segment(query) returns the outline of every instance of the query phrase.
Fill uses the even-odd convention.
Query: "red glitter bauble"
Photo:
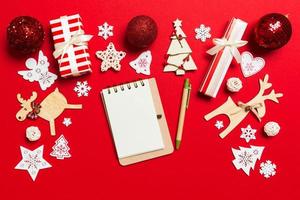
[[[272,13],[264,16],[260,19],[258,23],[254,29],[254,37],[255,41],[258,45],[259,46],[268,49],[275,49],[279,48],[283,46],[290,40],[292,33],[292,27],[290,22],[288,18],[285,16],[281,14],[276,13]]]
[[[140,49],[148,47],[156,39],[157,33],[157,25],[155,21],[150,17],[148,16],[141,15],[135,17],[131,19],[127,26],[127,27],[125,35],[127,42],[133,47],[137,49]]]
[[[24,55],[29,54],[38,50],[40,47],[44,39],[44,35],[45,35],[43,28],[40,22],[34,18],[29,16],[19,16],[12,20],[7,29],[7,38],[9,45],[9,46],[13,53]]]

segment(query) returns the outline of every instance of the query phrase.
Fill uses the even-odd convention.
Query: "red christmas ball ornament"
[[[157,36],[157,25],[156,23],[151,17],[143,15],[141,15],[135,17],[131,19],[127,26],[125,37],[129,45],[137,49],[140,49],[148,47],[149,45],[153,43]]]
[[[29,54],[38,50],[43,42],[45,33],[41,24],[38,20],[32,17],[28,16],[19,16],[12,20],[7,29],[7,36],[8,44],[13,53],[24,55]]]
[[[258,46],[262,47],[266,49],[275,49],[279,48],[283,46],[290,40],[292,33],[292,27],[290,22],[288,18],[284,15],[277,13],[272,13],[264,16],[260,19],[258,23],[254,29],[254,39]]]

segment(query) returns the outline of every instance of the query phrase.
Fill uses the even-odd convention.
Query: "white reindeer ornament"
[[[273,85],[270,83],[268,83],[269,76],[266,74],[263,81],[260,79],[259,81],[260,85],[260,89],[258,93],[253,99],[246,103],[240,102],[236,105],[231,98],[232,97],[228,97],[227,101],[219,107],[210,113],[204,116],[205,120],[209,120],[214,117],[220,114],[226,114],[230,121],[230,123],[228,126],[220,135],[221,138],[225,138],[243,119],[247,116],[249,112],[251,112],[256,116],[259,121],[261,121],[261,118],[265,115],[266,111],[266,109],[264,101],[266,100],[270,100],[279,103],[278,98],[282,97],[284,95],[281,93],[277,93],[273,90],[267,95],[263,95],[265,90],[271,87]]]
[[[53,92],[48,95],[40,104],[37,104],[33,101],[35,101],[37,97],[37,93],[36,92],[32,92],[32,96],[27,100],[25,100],[21,97],[21,93],[17,94],[17,98],[20,103],[22,108],[17,112],[16,117],[18,121],[23,121],[27,118],[36,119],[38,116],[50,122],[50,131],[52,136],[55,136],[56,133],[55,128],[55,124],[54,120],[66,109],[81,109],[83,105],[79,104],[68,104],[67,100],[63,94],[59,92],[58,88],[56,88]]]

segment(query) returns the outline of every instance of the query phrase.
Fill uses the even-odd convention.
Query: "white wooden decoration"
[[[192,70],[196,70],[197,68],[191,56],[192,51],[188,44],[186,40],[186,36],[181,28],[182,24],[181,20],[178,19],[173,22],[174,26],[174,31],[170,39],[171,39],[171,43],[167,52],[168,57],[164,68],[164,72],[176,72],[176,75],[184,75],[186,70],[187,71]]]

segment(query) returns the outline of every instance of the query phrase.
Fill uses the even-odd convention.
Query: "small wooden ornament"
[[[261,121],[261,118],[266,114],[265,100],[271,100],[277,103],[279,103],[278,98],[282,97],[284,95],[281,93],[277,93],[273,90],[267,95],[263,95],[265,90],[271,87],[273,85],[270,83],[268,83],[269,76],[266,74],[263,81],[260,79],[259,81],[260,85],[260,89],[258,93],[253,99],[246,103],[238,102],[238,104],[235,104],[231,98],[232,97],[228,97],[227,101],[222,105],[210,113],[204,116],[205,120],[207,121],[216,116],[222,114],[227,115],[230,121],[230,123],[228,126],[220,135],[221,138],[225,138],[243,119],[247,116],[249,112],[251,112],[256,116],[259,121]]]
[[[55,124],[54,120],[66,109],[82,109],[82,105],[80,104],[68,104],[67,100],[63,94],[61,94],[57,87],[53,92],[48,95],[39,105],[34,103],[37,97],[37,93],[32,91],[32,95],[27,101],[22,98],[20,93],[17,94],[17,98],[20,103],[22,108],[17,112],[16,117],[18,121],[23,121],[28,117],[33,118],[31,119],[36,119],[37,117],[38,116],[50,122],[50,131],[52,136],[55,136],[56,133],[55,128]]]
[[[251,53],[246,51],[247,52],[243,52],[241,56],[241,69],[244,77],[247,77],[245,78],[252,76],[256,74],[263,69],[265,65],[265,61],[263,58],[259,57],[254,57]]]
[[[264,126],[264,131],[267,136],[272,137],[277,135],[280,131],[280,127],[278,123],[273,121],[271,121],[267,123]]]
[[[228,92],[229,91],[235,93],[235,92],[239,92],[242,88],[243,87],[242,82],[239,78],[235,77],[230,78],[228,79],[226,84]]]
[[[38,127],[34,126],[29,126],[31,127],[27,127],[26,132],[26,138],[31,142],[33,142],[39,140],[41,136],[41,133]]]

